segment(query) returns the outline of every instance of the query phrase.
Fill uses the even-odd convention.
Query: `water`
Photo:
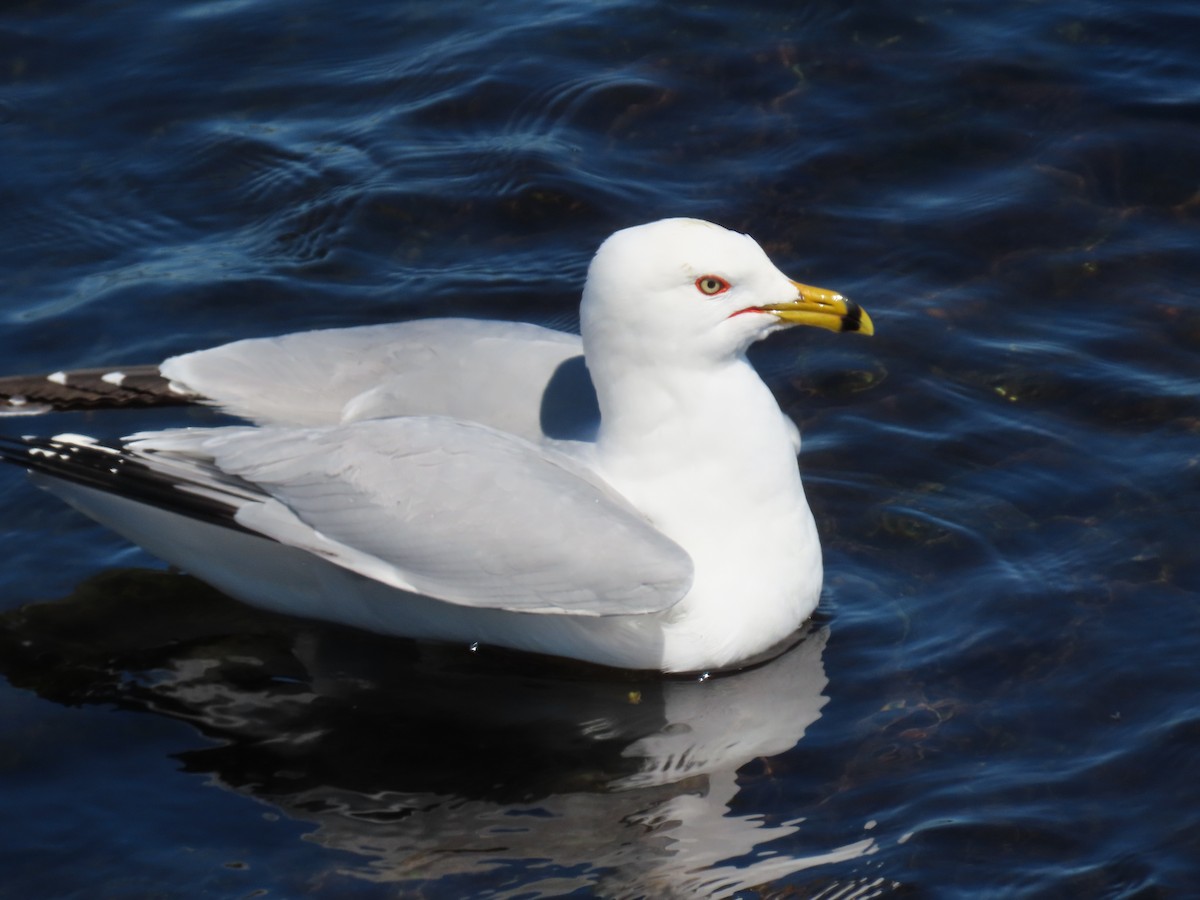
[[[1,581],[0,896],[763,896],[1169,897],[1193,894],[1200,870],[1200,681],[1195,662],[1200,633],[1197,219],[1200,212],[1200,16],[1185,0],[767,4],[382,3],[114,1],[88,4],[10,3],[0,15],[2,159],[0,358],[9,373],[144,361],[241,337],[445,314],[511,318],[570,328],[588,256],[614,228],[666,215],[700,215],[755,234],[787,272],[858,298],[878,325],[872,340],[788,332],[758,350],[756,360],[806,438],[802,464],[826,551],[827,588],[812,634],[794,651],[759,671],[699,683],[607,678],[467,648],[422,647],[254,613],[159,565],[7,472],[0,472]],[[141,413],[11,420],[8,430],[124,433],[165,419]]]

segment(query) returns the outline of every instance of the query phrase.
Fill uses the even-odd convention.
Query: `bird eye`
[[[730,284],[724,279],[714,275],[704,275],[697,279],[695,283],[698,290],[705,295],[712,296],[722,293],[730,288]]]

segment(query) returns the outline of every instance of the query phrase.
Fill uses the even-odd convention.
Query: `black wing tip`
[[[0,416],[28,415],[52,411],[64,412],[114,408],[145,408],[194,404],[203,399],[174,389],[170,381],[161,374],[157,364],[62,371],[40,375],[20,375],[0,378]]]
[[[212,489],[202,494],[187,490],[185,483],[149,465],[120,445],[107,444],[82,437],[77,438],[17,437],[0,434],[0,461],[22,467],[33,473],[99,491],[226,528],[256,534],[237,522],[235,516],[239,506],[232,495],[226,502]]]

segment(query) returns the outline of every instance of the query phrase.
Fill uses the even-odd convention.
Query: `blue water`
[[[425,647],[254,613],[163,567],[6,471],[0,472],[0,717],[0,897],[874,897],[1168,897],[1196,895],[1200,881],[1200,441],[1197,354],[1200,349],[1200,12],[1190,0],[855,3],[337,3],[315,0],[28,2],[0,11],[0,358],[7,373],[148,361],[241,337],[447,314],[518,319],[571,329],[587,259],[613,229],[667,215],[698,215],[755,234],[786,272],[856,297],[876,321],[874,339],[790,332],[759,348],[755,359],[806,438],[801,463],[825,547],[827,586],[812,634],[764,669],[701,683],[614,679],[544,668],[488,650]],[[153,425],[206,420],[203,413],[74,414],[6,421],[5,431],[122,433]]]

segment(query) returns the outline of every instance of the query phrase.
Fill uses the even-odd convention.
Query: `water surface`
[[[547,668],[486,649],[434,648],[254,613],[161,566],[8,472],[0,472],[1,614],[0,896],[887,896],[1185,897],[1200,875],[1200,680],[1195,663],[1200,634],[1197,222],[1200,211],[1200,15],[1185,0],[790,4],[479,3],[125,2],[9,4],[1,15],[0,358],[11,373],[148,361],[241,337],[441,315],[509,318],[572,329],[585,264],[612,229],[667,215],[697,215],[755,234],[786,272],[858,298],[877,322],[872,340],[789,331],[756,350],[755,360],[806,439],[801,462],[826,551],[827,589],[810,635],[792,652],[760,670],[697,684]],[[7,420],[6,431],[125,433],[152,425],[209,421],[204,412]]]

